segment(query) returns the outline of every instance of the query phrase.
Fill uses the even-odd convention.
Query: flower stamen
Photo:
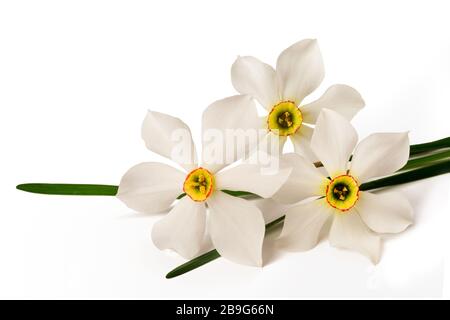
[[[359,197],[359,186],[355,178],[349,175],[342,175],[337,177],[336,177],[329,182],[326,189],[326,199],[329,205],[343,212],[350,210],[356,203]]]
[[[283,101],[274,106],[269,114],[267,119],[268,129],[273,132],[281,136],[287,136],[295,133],[299,129],[302,124],[303,118],[300,110],[293,101]]]
[[[190,172],[187,176],[183,185],[183,190],[192,200],[197,201],[205,201],[211,194],[214,188],[214,177],[209,171],[205,169],[200,167]]]
[[[284,128],[288,128],[292,126],[293,124],[292,119],[292,114],[286,111],[287,112],[282,113],[278,118],[278,122],[280,126]]]

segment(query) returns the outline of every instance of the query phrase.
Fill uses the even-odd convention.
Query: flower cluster
[[[165,114],[149,111],[143,123],[142,136],[148,149],[173,161],[177,168],[162,163],[150,162],[138,164],[125,173],[120,183],[117,197],[134,210],[151,213],[169,212],[153,226],[152,237],[154,244],[161,249],[172,249],[185,258],[195,257],[209,240],[221,256],[238,263],[257,266],[262,266],[262,249],[266,222],[261,211],[252,199],[233,195],[237,191],[272,199],[287,206],[283,228],[278,240],[281,248],[299,251],[309,250],[315,246],[324,227],[330,220],[329,241],[332,246],[358,251],[377,263],[380,256],[380,233],[399,233],[412,223],[412,209],[408,201],[396,192],[376,194],[361,190],[362,183],[391,174],[404,166],[409,159],[409,143],[407,133],[379,133],[370,135],[358,144],[358,135],[349,120],[364,106],[364,101],[356,90],[346,85],[338,84],[332,86],[317,100],[305,104],[304,99],[320,85],[324,76],[324,67],[317,40],[303,40],[289,47],[279,55],[275,69],[252,56],[238,57],[231,69],[232,84],[239,94],[213,103],[202,114],[202,151],[199,162],[189,127],[179,119]],[[295,153],[283,154],[283,147],[288,137],[292,142]],[[264,117],[258,117],[256,101],[268,112]],[[323,167],[318,168],[318,160]]]

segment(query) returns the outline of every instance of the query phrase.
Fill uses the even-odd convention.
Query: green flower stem
[[[433,163],[450,159],[450,149],[443,151],[423,156],[414,158],[409,160],[405,166],[398,171],[401,171],[409,170],[415,168],[416,168]]]
[[[392,175],[390,176],[365,183],[360,186],[360,190],[366,191],[405,183],[432,177],[438,175],[448,173],[450,172],[450,160],[434,164],[417,169]],[[212,250],[181,265],[169,272],[166,276],[167,279],[173,278],[193,270],[203,265],[220,257],[220,255],[216,250]],[[283,216],[265,225],[266,227],[266,233],[270,230],[274,229],[281,225],[284,220],[285,216]]]
[[[450,148],[450,137],[448,137],[442,139],[426,143],[411,145],[410,148],[410,156],[417,155],[417,154],[429,152],[441,149]]]
[[[364,183],[360,185],[360,190],[365,191],[381,188],[385,187],[398,185],[428,178],[443,174],[450,173],[450,159],[419,168],[408,171],[402,172],[386,177]]]

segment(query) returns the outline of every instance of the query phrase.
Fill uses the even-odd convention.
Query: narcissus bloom
[[[295,154],[286,155],[285,159],[293,168],[292,175],[286,184],[274,195],[274,199],[286,203],[294,203],[314,196],[315,200],[294,205],[287,210],[283,229],[280,238],[280,244],[287,249],[300,251],[312,249],[317,243],[319,235],[327,220],[332,219],[329,240],[332,246],[355,250],[367,256],[375,263],[379,262],[380,252],[380,237],[375,233],[397,233],[402,231],[412,223],[412,207],[404,197],[394,192],[376,194],[360,190],[360,185],[373,178],[391,174],[405,165],[409,157],[409,143],[407,133],[379,133],[368,136],[355,147],[358,139],[356,131],[345,118],[331,110],[323,109],[318,119],[311,143],[311,147],[326,169],[329,177],[325,176],[309,162]]]
[[[259,128],[264,129],[264,135],[261,139],[263,148],[271,148],[271,142],[276,140],[281,150],[288,137],[290,137],[296,153],[308,156],[312,155],[309,145],[313,131],[313,127],[322,108],[326,108],[334,110],[350,120],[364,105],[364,101],[356,90],[346,85],[338,84],[331,86],[318,100],[305,104],[303,99],[318,87],[324,78],[324,68],[321,54],[316,40],[307,39],[296,43],[283,51],[278,58],[275,70],[269,65],[251,56],[238,57],[231,69],[232,84],[239,93],[251,95],[270,113],[259,121]]]
[[[142,135],[148,149],[178,163],[184,170],[180,170],[165,164],[154,162],[141,163],[130,169],[123,177],[120,183],[117,197],[134,210],[152,213],[170,210],[167,215],[154,225],[152,232],[152,238],[156,246],[161,249],[172,249],[187,258],[191,258],[197,254],[201,248],[207,230],[214,246],[223,257],[238,263],[261,266],[262,262],[262,246],[265,230],[265,223],[260,209],[248,200],[228,195],[220,190],[236,190],[252,192],[264,198],[270,198],[287,179],[291,170],[286,168],[271,174],[263,174],[257,164],[245,163],[223,169],[242,154],[242,149],[234,157],[226,157],[221,161],[209,162],[203,159],[201,165],[198,164],[196,153],[190,131],[187,125],[177,118],[157,112],[148,112],[142,127]],[[253,102],[249,97],[237,96],[215,102],[206,109],[203,116],[203,135],[212,128],[216,133],[231,129],[247,129],[249,125],[245,116],[252,111]],[[229,115],[224,116],[217,112],[217,106],[227,105],[230,109],[239,110],[235,113],[243,117],[238,121]],[[177,197],[182,193],[186,195],[171,207]]]

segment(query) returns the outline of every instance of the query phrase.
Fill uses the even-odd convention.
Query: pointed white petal
[[[273,196],[276,201],[287,204],[292,204],[313,196],[319,196],[323,195],[323,191],[321,187],[326,178],[320,172],[312,163],[298,154],[291,153],[289,154],[284,154],[281,159],[283,167],[291,167],[292,169],[291,175],[283,185]]]
[[[247,191],[258,195],[264,198],[269,198],[285,183],[290,174],[292,169],[287,167],[280,170],[278,168],[266,168],[263,166],[255,164],[242,163],[234,167],[219,172],[215,175],[215,179],[217,189],[222,190]]]
[[[311,249],[316,246],[319,240],[320,231],[327,220],[332,217],[333,209],[326,204],[325,200],[322,199],[296,205],[287,210],[282,232],[279,239],[279,242],[282,247],[288,250],[297,251],[305,251]]]
[[[262,213],[266,224],[271,222],[279,218],[284,215],[286,211],[289,207],[288,205],[282,204],[276,201],[271,198],[266,199],[262,198],[258,198],[256,199],[250,199],[251,203],[255,205]]]
[[[350,166],[351,173],[362,183],[372,178],[388,175],[398,170],[404,166],[408,160],[409,156],[409,144],[408,133],[375,133],[367,137],[359,143],[354,152]]]
[[[269,110],[276,104],[278,103],[280,98],[278,93],[275,70],[269,65],[260,61],[256,58],[249,56],[242,57],[238,57],[232,66],[231,73],[232,84],[237,91],[242,94],[248,94],[257,99],[262,106]]]
[[[338,175],[346,173],[347,168],[347,164],[357,142],[358,138],[356,131],[352,126],[349,121],[334,111],[327,109],[323,109],[318,118],[311,141],[311,148],[323,164],[329,174],[332,178]]]
[[[216,192],[207,202],[211,210],[208,222],[208,230],[215,248],[223,257],[234,262],[247,265],[262,266],[262,247],[265,230],[265,223],[261,211],[249,201],[228,195],[222,192]]]
[[[294,149],[295,153],[300,155],[313,162],[319,161],[317,157],[314,153],[311,148],[311,141],[312,135],[314,130],[310,127],[306,125],[302,125],[298,131],[294,134],[290,136]]]
[[[324,67],[319,47],[316,40],[307,39],[296,43],[283,51],[278,58],[276,70],[276,74],[279,88],[282,100],[286,100],[293,101],[300,104],[304,97],[308,95],[318,87],[322,81],[324,76]]]
[[[367,226],[374,231],[380,233],[397,233],[404,230],[413,223],[413,210],[408,200],[403,196],[394,192],[373,194],[369,192],[360,192],[359,198],[355,206],[356,209]]]
[[[235,161],[245,156],[248,150],[256,147],[258,140],[258,129],[261,129],[261,121],[257,114],[256,107],[251,97],[247,95],[238,95],[219,100],[213,103],[203,112],[202,125],[202,137],[203,141],[202,156],[202,165],[214,172]]]
[[[122,201],[130,208],[139,212],[154,213],[168,210],[177,197],[183,192],[183,184],[185,177],[184,173],[170,166],[161,163],[150,162],[139,164],[133,167],[126,172],[122,178],[118,190],[117,197]]]
[[[162,250],[167,249],[171,249],[175,251],[185,258],[189,259],[194,257],[200,251],[204,238],[206,223],[206,208],[204,203],[192,201],[189,197],[183,197],[166,216],[154,224],[152,231],[152,240],[157,247]]]
[[[303,116],[303,121],[312,124],[316,123],[318,117],[322,109],[325,108],[336,111],[350,121],[355,116],[357,112],[363,108],[365,104],[360,94],[353,88],[349,86],[341,84],[332,85],[318,100],[305,105],[300,108]]]
[[[189,127],[184,122],[179,119],[163,113],[149,111],[143,123],[141,134],[144,141],[148,149],[160,155],[175,161],[188,171],[194,170],[197,166],[197,157],[195,148]]]
[[[267,134],[264,135],[260,138],[258,146],[258,151],[269,154],[270,155],[277,156],[281,155],[285,144],[287,140],[287,136],[280,136],[268,130]]]
[[[371,232],[361,219],[358,213],[353,210],[351,210],[346,213],[336,213],[330,230],[329,240],[331,245],[335,247],[353,250],[361,253],[369,257],[374,264],[377,264],[379,260],[381,251],[381,244],[380,237]]]

